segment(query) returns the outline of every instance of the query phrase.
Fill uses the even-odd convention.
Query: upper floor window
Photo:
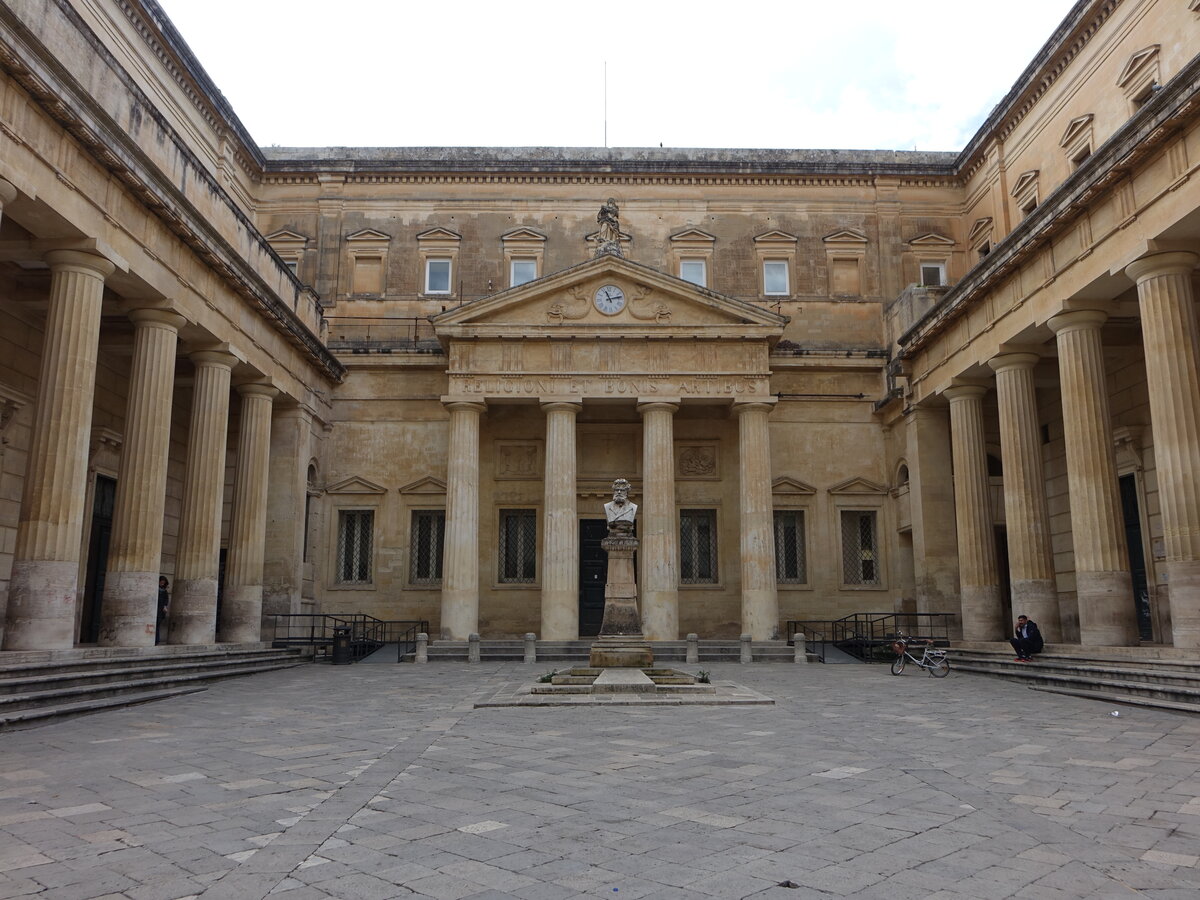
[[[707,270],[706,261],[702,259],[681,259],[680,264],[679,277],[684,280],[704,288],[707,286]]]
[[[428,258],[426,263],[425,294],[451,294],[451,272],[452,266],[450,258]]]
[[[789,279],[788,264],[786,260],[768,260],[763,262],[763,274],[764,294],[769,295],[786,295],[790,293],[789,286]]]
[[[920,269],[921,285],[926,287],[933,286],[943,286],[946,282],[946,272],[945,263],[939,262],[921,262]]]
[[[535,280],[537,276],[537,259],[513,258],[510,264],[510,285],[514,287]]]

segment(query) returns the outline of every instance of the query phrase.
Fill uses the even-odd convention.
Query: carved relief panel
[[[718,447],[716,442],[689,442],[676,444],[675,451],[676,457],[675,461],[676,477],[680,480],[718,480],[720,476],[718,461]]]
[[[536,480],[542,478],[542,443],[538,441],[499,440],[495,442],[495,480]]]

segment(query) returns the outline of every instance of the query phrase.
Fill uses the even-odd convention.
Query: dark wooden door
[[[607,576],[607,555],[600,543],[607,534],[607,522],[603,519],[584,519],[579,522],[580,567],[579,582],[579,631],[581,637],[598,635],[602,624],[604,608],[604,593]]]
[[[116,480],[106,476],[97,475],[95,480],[93,508],[86,569],[79,639],[80,643],[89,644],[96,643],[101,620],[101,610],[112,525]]]
[[[1149,641],[1153,639],[1153,633],[1140,516],[1135,475],[1131,474],[1119,477],[1119,483],[1124,525],[1127,542],[1131,577],[1138,627],[1141,639]]]

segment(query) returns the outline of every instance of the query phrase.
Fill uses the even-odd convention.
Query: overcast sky
[[[258,144],[290,146],[603,146],[605,142],[605,64],[607,60],[607,146],[905,149],[960,150],[1066,14],[1074,0],[1008,0],[1001,7],[964,0],[827,0],[585,3],[527,1],[520,4],[489,2],[422,3],[386,0],[159,0]]]

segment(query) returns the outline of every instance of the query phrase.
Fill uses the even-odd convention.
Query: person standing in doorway
[[[1026,662],[1031,661],[1032,655],[1042,651],[1044,644],[1038,625],[1023,614],[1017,618],[1014,638],[1009,641],[1017,654],[1016,661]]]
[[[166,576],[160,575],[158,589],[157,613],[155,643],[160,644],[166,641],[169,600],[169,582]]]

